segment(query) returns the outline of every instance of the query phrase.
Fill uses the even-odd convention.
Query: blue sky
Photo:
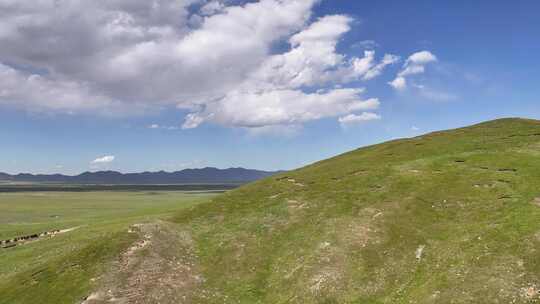
[[[263,30],[258,35],[269,35],[268,39],[253,38],[254,49],[228,48],[229,40],[223,45],[198,49],[189,44],[190,62],[201,68],[193,70],[194,83],[184,86],[183,63],[156,61],[157,70],[147,62],[175,50],[174,45],[191,33],[205,29],[214,38],[209,19],[217,15],[227,16],[231,7],[238,6],[239,15],[245,3],[211,1],[212,5],[204,1],[185,1],[182,30],[174,34],[148,34],[144,41],[167,41],[162,48],[144,52],[141,41],[105,46],[73,38],[61,22],[49,26],[46,19],[35,31],[58,32],[59,42],[67,52],[45,49],[47,44],[4,18],[0,25],[5,31],[0,33],[0,80],[0,139],[0,172],[62,173],[75,174],[89,170],[116,170],[124,172],[165,170],[170,171],[193,167],[244,167],[270,170],[296,168],[362,146],[400,137],[409,137],[435,130],[452,128],[502,117],[523,117],[540,119],[540,65],[536,55],[540,53],[540,4],[536,1],[376,1],[372,2],[336,0],[304,5],[302,0],[298,0],[298,15],[285,22],[272,17],[277,29]],[[314,28],[309,28],[323,16],[346,16],[320,25],[336,26],[339,33],[331,37],[321,36],[337,43],[335,53],[345,58],[337,66],[344,69],[356,58],[363,58],[365,50],[374,50],[377,63],[385,53],[399,56],[400,60],[389,65],[374,79],[362,80],[360,73],[346,80],[319,81],[323,74],[315,74],[314,79],[297,86],[264,78],[264,92],[283,90],[298,92],[299,99],[279,101],[269,114],[259,111],[270,99],[261,99],[261,88],[257,86],[257,95],[233,95],[240,90],[253,90],[254,79],[245,79],[246,72],[265,71],[259,67],[273,55],[285,54],[295,47],[290,41],[294,35]],[[315,92],[328,92],[341,88],[364,88],[361,99],[378,98],[379,105],[356,112],[337,110],[345,101],[336,101],[335,107],[322,108],[314,118],[303,113],[321,106],[321,102],[302,98]],[[407,88],[397,90],[388,84],[409,66],[417,64],[406,58],[420,51],[430,52],[435,59],[421,64],[423,72],[406,74]],[[94,67],[111,63],[97,55],[110,50],[112,56],[125,59],[127,70],[118,75]],[[157,29],[168,17],[160,13],[159,20],[140,16],[122,6],[126,16],[136,16],[128,24],[137,30],[152,21]],[[29,9],[0,1],[0,8],[14,17]],[[378,119],[358,119],[351,123],[339,123],[340,118],[372,112]],[[207,55],[213,58],[225,53],[220,63],[227,67],[204,66]],[[186,115],[191,113],[203,122],[186,128]],[[244,35],[242,28],[232,26],[226,38]],[[50,6],[31,8],[36,16],[46,15]],[[286,5],[277,0],[268,0],[266,4],[279,9]],[[34,49],[35,53],[25,53],[17,48],[18,43]],[[230,85],[221,91],[213,92],[214,83]],[[88,6],[88,10],[102,16],[105,9]],[[299,35],[300,47],[312,35]],[[22,88],[12,79],[30,81]],[[126,50],[123,58],[116,53],[120,46]],[[32,74],[39,75],[39,82],[28,80]],[[179,69],[164,72],[163,67],[169,65]],[[115,156],[102,162],[94,161],[105,156]],[[272,32],[285,29],[283,33],[274,37]],[[250,1],[256,11],[259,1]],[[260,51],[260,57],[245,57]],[[335,73],[336,66],[324,66]],[[160,80],[140,90],[148,82]],[[213,91],[211,98],[202,93]],[[93,48],[106,51],[91,53]],[[347,27],[341,34],[339,25]],[[88,30],[82,25],[74,29]],[[78,60],[66,60],[71,55]]]

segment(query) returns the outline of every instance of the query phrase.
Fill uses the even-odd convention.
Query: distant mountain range
[[[23,174],[12,175],[0,172],[0,181],[19,183],[46,183],[69,184],[107,184],[128,185],[173,184],[240,184],[250,182],[270,176],[282,172],[280,171],[266,171],[238,168],[221,169],[209,167],[198,169],[189,169],[173,172],[167,172],[163,171],[155,172],[129,173],[124,174],[119,172],[111,171],[85,172],[79,175],[73,176],[58,174]]]

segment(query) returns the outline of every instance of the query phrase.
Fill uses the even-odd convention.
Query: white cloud
[[[202,103],[235,87],[244,80],[246,74],[256,68],[266,57],[273,43],[294,33],[302,28],[311,15],[311,9],[316,0],[295,0],[291,1],[269,0],[224,8],[222,13],[204,18],[200,27],[194,29],[189,26],[188,19],[197,12],[189,12],[190,6],[201,0],[161,0],[157,1],[135,0],[91,1],[43,0],[30,5],[23,2],[0,0],[0,29],[0,62],[8,62],[31,69],[18,70],[12,82],[29,77],[39,71],[40,76],[39,89],[29,88],[26,80],[17,87],[8,87],[0,81],[0,90],[20,92],[36,91],[36,94],[3,94],[1,102],[28,108],[35,106],[56,110],[75,111],[110,111],[110,105],[120,104],[124,106],[117,111],[126,111],[138,103],[153,107],[198,102]]]
[[[115,156],[111,155],[106,155],[108,156],[105,156],[97,158],[90,163],[92,164],[104,164],[113,162],[115,160]]]
[[[88,85],[74,81],[64,80],[54,80],[47,77],[36,74],[27,74],[6,65],[0,63],[0,105],[10,105],[16,107],[24,107],[33,110],[38,110],[41,108],[46,108],[56,110],[65,110],[80,109],[100,111],[106,108],[113,108],[119,105],[107,97],[94,94],[91,90]]]
[[[381,62],[375,65],[370,66],[368,70],[363,74],[362,79],[367,80],[373,79],[381,74],[386,66],[396,63],[400,60],[399,56],[389,54],[385,54]]]
[[[343,125],[348,125],[361,123],[374,120],[380,120],[381,116],[377,114],[369,112],[364,112],[358,115],[354,114],[349,114],[343,117],[340,117],[338,121]]]
[[[351,17],[340,15],[332,15],[321,18],[302,31],[291,37],[289,41],[291,47],[290,51],[267,58],[242,86],[251,88],[295,88],[310,87],[332,83],[344,84],[359,79],[368,80],[380,75],[385,67],[398,61],[400,57],[386,54],[380,62],[376,62],[374,51],[364,51],[364,57],[354,57],[347,60],[345,55],[336,53],[336,47],[341,37],[350,30]]]
[[[389,83],[392,87],[398,90],[402,90],[406,88],[407,87],[407,83],[405,78],[401,76],[399,76],[390,82]]]
[[[402,70],[399,72],[394,80],[388,83],[390,85],[395,89],[399,90],[403,90],[407,88],[407,77],[412,75],[421,74],[425,72],[425,66],[430,63],[436,62],[439,59],[429,51],[421,51],[410,55],[404,64]]]
[[[412,131],[416,131],[415,132],[420,130],[421,129],[415,126],[412,126],[411,129]]]
[[[156,124],[152,124],[147,126],[148,129],[155,129],[172,130],[177,130],[180,128],[175,126],[169,126]]]
[[[357,111],[378,109],[379,101],[375,98],[364,100],[359,97],[363,90],[359,89],[334,89],[326,92],[312,93],[307,93],[297,90],[273,90],[258,92],[245,92],[237,91],[231,92],[224,98],[207,106],[203,112],[189,114],[183,128],[193,128],[206,121],[210,121],[226,125],[231,125],[245,127],[259,127],[275,125],[293,125],[328,117],[333,117]]]
[[[32,110],[61,111],[71,113],[87,112],[104,114],[119,113],[138,113],[175,107],[189,110],[182,128],[193,128],[207,122],[236,127],[258,128],[282,125],[288,127],[327,117],[336,117],[376,109],[379,103],[376,98],[362,98],[364,91],[356,82],[371,80],[380,75],[387,66],[398,62],[399,56],[387,54],[378,60],[373,50],[364,52],[362,57],[348,56],[337,52],[337,44],[351,28],[353,18],[342,15],[324,16],[316,20],[311,19],[313,7],[320,0],[263,0],[232,6],[229,1],[183,0],[129,0],[95,1],[41,0],[30,5],[24,1],[0,0],[0,105]],[[431,60],[426,54],[412,55],[405,64],[404,70],[419,68]],[[271,50],[277,42],[288,42],[290,47],[282,53],[272,54]]]
[[[339,88],[308,93],[307,88],[315,88],[332,84],[342,85],[359,79],[368,80],[380,75],[385,67],[398,61],[400,57],[386,54],[380,62],[375,62],[375,51],[366,51],[363,58],[356,57],[346,60],[344,55],[336,53],[336,46],[340,37],[350,29],[349,24],[352,20],[349,16],[334,15],[321,18],[290,38],[291,51],[268,57],[237,89],[227,92],[224,96],[206,104],[204,108],[188,115],[183,126],[184,129],[194,128],[205,122],[212,122],[224,125],[251,128],[281,125],[291,126],[327,117],[334,117],[366,109],[375,110],[380,102],[375,98],[364,100],[359,96],[365,91],[361,88]]]
[[[213,0],[201,7],[200,11],[201,15],[207,16],[222,12],[225,8],[225,6],[222,2]]]
[[[435,62],[437,61],[437,57],[430,52],[428,51],[421,51],[413,54],[408,58],[405,64],[406,66],[409,65],[424,65],[431,62]]]

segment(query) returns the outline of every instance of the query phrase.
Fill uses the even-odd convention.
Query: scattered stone
[[[374,219],[384,214],[381,212],[379,212],[375,214],[372,218]]]
[[[331,244],[331,243],[326,241],[322,243],[321,243],[320,247],[321,249],[325,249],[329,247]]]
[[[540,292],[535,284],[534,284],[527,287],[525,287],[521,289],[522,293],[522,296],[528,300],[537,299]]]
[[[425,248],[425,245],[421,245],[416,249],[415,256],[418,261],[420,261],[422,258],[423,252]]]
[[[90,304],[94,302],[94,301],[98,301],[102,300],[102,297],[100,293],[96,292],[89,295],[88,297],[84,298],[81,304]]]

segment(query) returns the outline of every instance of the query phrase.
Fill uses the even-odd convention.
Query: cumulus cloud
[[[417,74],[421,74],[425,72],[425,66],[430,63],[436,62],[439,59],[429,51],[421,51],[413,54],[409,56],[405,62],[401,71],[397,74],[396,78],[389,83],[394,89],[401,90],[407,88],[407,77],[413,75]]]
[[[389,83],[392,87],[398,90],[401,90],[406,88],[407,87],[407,83],[405,77],[399,76],[390,82]]]
[[[313,20],[312,9],[319,0],[263,0],[234,5],[227,1],[208,0],[127,0],[93,1],[45,0],[29,3],[22,1],[0,0],[0,106],[71,112],[116,113],[137,112],[174,107],[190,110],[182,128],[194,128],[207,121],[227,126],[257,128],[280,125],[295,125],[326,117],[335,117],[376,109],[379,103],[376,98],[361,97],[366,92],[355,82],[375,79],[388,66],[398,62],[399,56],[387,54],[378,59],[373,50],[365,51],[362,57],[349,56],[336,52],[338,43],[351,28],[352,18],[344,15],[332,15]],[[426,54],[413,54],[405,63],[402,78],[431,61]],[[274,55],[271,50],[277,42],[288,42],[289,49]]]
[[[53,80],[48,77],[35,74],[27,74],[6,65],[0,63],[0,105],[12,105],[18,107],[23,107],[33,109],[44,108],[65,110],[74,109],[83,109],[100,111],[101,109],[113,107],[118,104],[106,96],[94,94],[86,84],[74,81],[66,80]]]
[[[353,57],[346,61],[346,56],[336,52],[336,47],[341,37],[350,30],[351,17],[342,15],[332,15],[321,18],[302,31],[291,37],[289,43],[291,47],[290,51],[268,57],[255,72],[251,74],[249,79],[244,83],[244,87],[257,88],[300,88],[335,83],[343,84],[359,79],[368,80],[380,75],[385,67],[398,61],[399,57],[394,55],[386,54],[380,62],[376,62],[375,51],[365,51],[363,57]]]
[[[47,79],[43,90],[71,93],[72,87],[82,87],[84,103],[77,102],[57,104],[54,97],[21,96],[17,99],[8,96],[20,104],[37,104],[55,109],[82,110],[89,108],[99,108],[104,101],[125,103],[127,108],[134,102],[156,105],[178,104],[198,99],[203,101],[236,86],[245,76],[265,59],[272,44],[302,28],[310,16],[312,7],[316,0],[296,0],[292,1],[266,0],[241,6],[226,7],[221,14],[205,17],[199,28],[190,28],[188,19],[197,12],[191,14],[188,8],[199,0],[169,0],[147,1],[140,0],[86,1],[45,0],[29,5],[24,2],[1,0],[0,5],[1,16],[0,21],[0,62],[33,67],[20,72],[28,77],[37,74]]]
[[[105,156],[97,158],[90,163],[95,165],[99,164],[105,164],[113,162],[115,160],[115,156],[111,155],[106,155],[108,156]]]
[[[200,111],[189,114],[183,126],[184,129],[194,128],[207,121],[215,122],[220,124],[253,128],[260,128],[264,126],[287,125],[294,125],[327,117],[333,117],[367,109],[374,110],[380,103],[375,97],[364,100],[361,96],[365,90],[361,88],[338,88],[307,93],[307,89],[332,84],[344,84],[357,80],[368,80],[380,75],[385,67],[398,61],[398,56],[387,54],[377,63],[374,51],[366,51],[363,58],[354,57],[347,61],[344,55],[336,53],[336,46],[340,37],[350,29],[351,18],[343,15],[333,15],[321,18],[289,39],[291,49],[287,52],[268,57],[237,89],[227,92],[224,96],[206,104]]]
[[[378,109],[379,101],[375,98],[364,100],[359,97],[363,89],[335,89],[325,92],[313,93],[309,94],[298,90],[273,90],[258,92],[243,92],[239,91],[231,92],[224,98],[214,103],[208,105],[204,111],[190,114],[182,128],[193,128],[205,121],[211,121],[223,124],[244,127],[259,127],[275,125],[292,125],[328,117],[332,117],[357,111]]]
[[[203,6],[201,7],[200,11],[201,15],[206,16],[207,16],[222,12],[225,8],[225,6],[223,2],[217,1],[214,0],[209,2]]]

